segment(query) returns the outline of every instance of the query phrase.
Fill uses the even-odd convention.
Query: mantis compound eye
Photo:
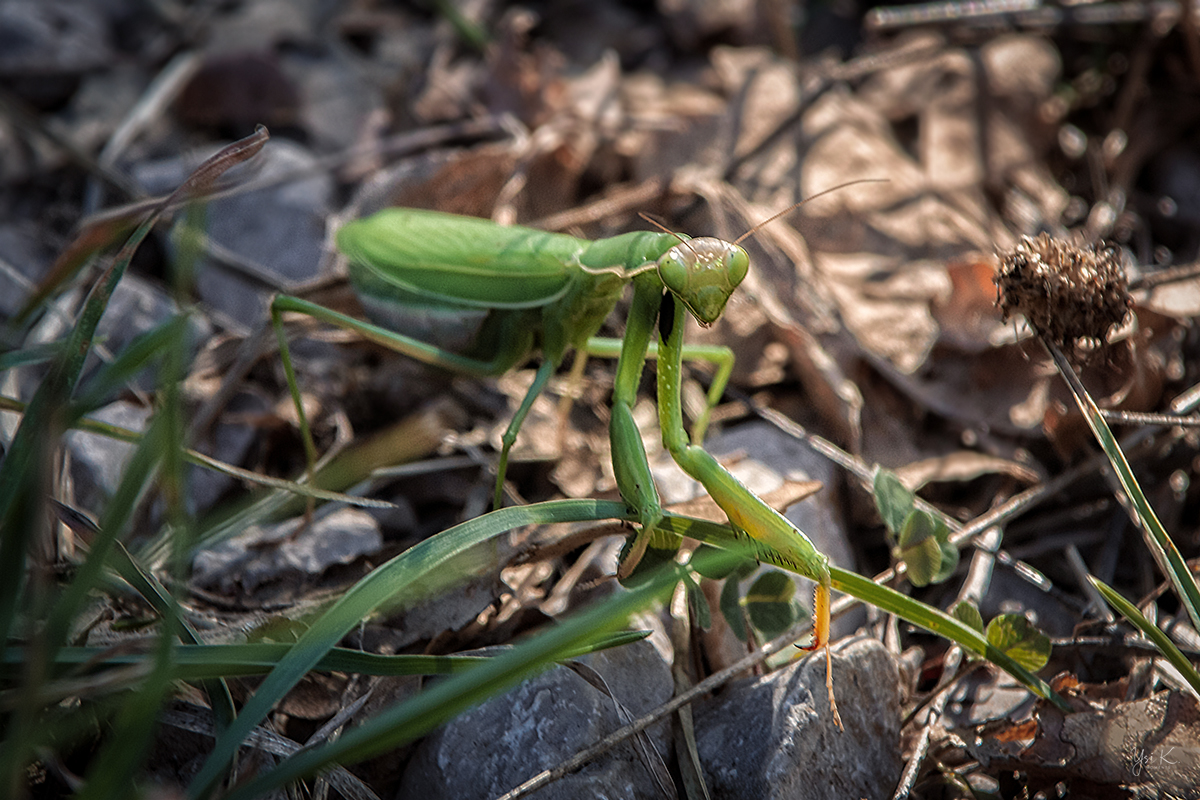
[[[686,249],[686,245],[679,245],[672,248],[659,259],[657,266],[659,276],[666,288],[674,294],[681,295],[688,289],[690,265],[695,263],[696,254]]]
[[[748,273],[750,262],[750,258],[746,250],[738,245],[731,245],[726,253],[725,260],[726,276],[732,291],[743,281]]]

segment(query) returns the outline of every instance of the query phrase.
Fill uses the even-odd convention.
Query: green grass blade
[[[48,342],[21,349],[11,350],[0,354],[0,373],[14,368],[48,362],[61,354],[61,344],[57,342]]]
[[[161,425],[152,424],[151,432],[129,461],[116,492],[109,502],[91,545],[88,556],[57,599],[46,592],[45,602],[51,604],[48,612],[42,609],[29,610],[34,614],[45,615],[45,622],[31,630],[30,638],[34,645],[30,649],[42,664],[53,662],[58,649],[67,643],[67,637],[80,609],[103,579],[106,556],[122,531],[138,499],[153,475],[166,445],[161,436]],[[34,704],[34,698],[41,696],[46,676],[42,670],[30,669],[25,674],[25,680],[21,686],[21,696],[25,705],[5,732],[8,738],[0,750],[7,750],[8,760],[4,761],[2,771],[8,773],[23,766],[33,754],[25,751],[26,744],[35,740],[42,713]]]
[[[372,612],[445,589],[435,583],[452,580],[444,566],[454,556],[514,526],[536,522],[618,518],[627,514],[623,504],[592,501],[562,501],[499,511],[463,524],[418,545],[372,573],[318,620],[268,676],[241,716],[221,740],[189,790],[193,798],[209,793],[245,735],[304,673],[315,667],[345,633]],[[552,634],[533,649],[503,656],[466,674],[469,681],[429,692],[368,723],[332,746],[291,758],[283,767],[242,787],[233,796],[244,797],[313,772],[331,762],[357,759],[418,735],[482,698],[482,688],[509,685],[530,672],[531,666],[549,663],[565,642],[577,642],[595,636],[595,627],[586,634],[568,631],[561,642]],[[1065,709],[1066,703],[1048,685],[988,643],[981,634],[944,613],[853,573],[834,569],[834,587],[876,605],[986,657],[1009,672],[1032,691]],[[720,544],[744,558],[745,550],[727,527],[671,516],[665,522],[672,531]],[[397,596],[394,586],[404,587]],[[599,617],[587,617],[595,625]]]
[[[182,644],[173,649],[171,680],[198,681],[219,678],[266,674],[288,655],[292,647],[289,643],[252,642],[229,644]],[[335,647],[322,656],[312,669],[321,672],[342,672],[377,676],[444,675],[460,674],[512,648],[495,648],[495,652],[482,655],[386,655]],[[90,675],[97,671],[145,664],[149,655],[142,652],[129,652],[123,647],[109,648],[89,646],[62,648],[54,660],[54,671],[66,680],[78,675]],[[649,631],[623,631],[596,640],[566,654],[564,658],[573,658],[589,653],[620,646],[646,638]],[[0,672],[11,678],[19,677],[28,655],[22,648],[13,648],[7,653]]]
[[[372,436],[349,446],[317,471],[313,486],[278,480],[262,480],[258,482],[280,489],[255,498],[236,508],[218,510],[197,524],[195,547],[209,547],[243,532],[249,525],[268,520],[277,520],[303,513],[305,502],[299,495],[309,495],[322,499],[336,499],[357,506],[391,507],[389,503],[344,495],[337,492],[369,478],[375,469],[434,452],[444,437],[445,423],[444,412],[431,406]],[[138,557],[145,563],[158,565],[165,555],[167,544],[166,537],[157,537],[138,552]]]
[[[272,708],[340,639],[369,615],[385,610],[394,610],[437,595],[466,577],[456,559],[497,535],[522,525],[609,519],[627,514],[623,503],[588,500],[567,500],[503,509],[455,526],[408,549],[362,579],[335,603],[298,639],[288,656],[276,666],[245,705],[239,717],[217,741],[210,756],[188,789],[193,798],[209,793],[234,756],[241,742]]]
[[[229,146],[203,164],[141,223],[97,280],[86,298],[79,320],[67,340],[65,347],[37,389],[0,469],[0,577],[0,654],[7,647],[23,586],[27,552],[36,531],[44,528],[43,504],[49,455],[65,431],[69,416],[66,406],[91,348],[97,326],[118,283],[137,249],[165,208],[178,197],[201,195],[222,172],[256,154],[266,142],[265,128],[255,134]]]
[[[977,631],[948,614],[887,587],[881,586],[863,576],[831,566],[832,585],[834,589],[847,593],[862,601],[894,614],[911,623],[957,643],[967,650],[982,656],[1002,668],[1038,696],[1046,699],[1065,710],[1069,709],[1066,703],[1046,682],[1032,674],[1012,658],[989,643],[981,631]],[[745,553],[746,549],[727,526],[668,514],[663,523],[674,533],[696,539],[711,545]],[[782,569],[788,569],[785,563],[777,563]]]
[[[253,136],[229,146],[200,166],[172,195],[147,215],[91,286],[77,321],[33,396],[0,469],[0,656],[13,645],[14,626],[22,609],[35,621],[46,613],[46,604],[54,604],[45,626],[35,625],[27,633],[39,658],[50,658],[63,645],[75,611],[101,579],[106,554],[168,443],[156,453],[150,447],[139,448],[121,481],[118,496],[106,509],[99,552],[94,551],[56,602],[48,592],[25,592],[28,555],[47,531],[50,461],[76,413],[69,403],[94,342],[97,326],[132,257],[165,208],[175,199],[202,196],[222,172],[254,155],[266,142],[265,128]],[[0,787],[18,786],[30,750],[41,737],[40,729],[46,710],[33,705],[45,677],[32,665],[18,701],[21,705],[5,732],[6,740],[0,747]],[[121,721],[122,731],[131,737],[146,740],[153,728],[146,715],[156,713],[159,701],[152,699],[145,705],[128,708]],[[99,791],[110,791],[130,773],[140,754],[109,760],[100,766]],[[160,681],[162,691],[168,691],[169,681]]]
[[[166,427],[161,417],[156,416],[143,440],[130,459],[115,493],[108,503],[98,526],[98,532],[92,541],[86,558],[56,604],[45,627],[48,644],[54,648],[65,643],[69,627],[91,591],[100,583],[110,553],[126,526],[140,497],[152,479],[165,449],[169,446]]]
[[[414,698],[381,713],[351,730],[334,742],[289,758],[272,771],[251,780],[231,793],[226,800],[250,800],[293,781],[313,774],[333,763],[345,764],[363,760],[421,736],[465,710],[511,687],[603,633],[612,631],[626,624],[630,615],[656,600],[665,600],[683,575],[683,567],[669,564],[635,589],[616,595],[485,664],[440,683]],[[729,554],[719,554],[716,558],[730,558]]]
[[[175,607],[175,601],[166,588],[153,574],[135,561],[124,545],[118,542],[113,552],[111,567],[162,617],[167,618]],[[217,724],[222,729],[232,721],[236,711],[231,691],[221,676],[215,676],[212,680],[204,683]],[[202,642],[199,634],[189,623],[186,618],[180,617],[179,633],[184,645],[198,645]]]
[[[1089,575],[1089,580],[1117,612],[1142,632],[1189,683],[1196,695],[1200,697],[1200,673],[1192,662],[1179,649],[1163,631],[1153,624],[1139,611],[1137,607],[1099,579]]]
[[[984,657],[1007,672],[1035,694],[1051,702],[1064,711],[1071,711],[1070,706],[1044,681],[1031,673],[1013,658],[993,645],[979,632],[948,614],[887,587],[875,583],[866,577],[831,566],[832,583],[834,588],[852,595],[862,601],[894,614],[911,623],[957,643],[965,649]]]
[[[1096,439],[1106,454],[1123,489],[1130,501],[1144,531],[1149,534],[1147,541],[1157,562],[1167,577],[1188,614],[1194,629],[1200,630],[1200,586],[1174,543],[1162,525],[1134,475],[1114,435],[1082,383],[1058,348],[1050,347],[1050,352],[1071,390],[1073,395]]]
[[[130,797],[136,794],[136,778],[157,726],[160,710],[171,695],[173,684],[171,677],[178,613],[177,606],[175,612],[159,623],[161,628],[150,674],[125,700],[122,708],[115,721],[114,729],[100,752],[93,760],[83,790],[76,796],[81,800],[104,800],[117,797]]]
[[[186,331],[188,318],[184,315],[174,315],[165,322],[138,336],[109,363],[94,372],[81,388],[81,395],[75,404],[79,415],[89,412],[103,403],[108,396],[124,387],[128,382],[152,362],[160,357],[163,350],[181,339]]]
[[[280,499],[276,506],[283,505],[295,499],[289,496],[296,495],[322,500],[342,502],[353,506],[371,508],[392,508],[393,503],[350,495],[285,479],[268,476],[232,465],[192,449],[184,449],[183,454],[185,461],[245,482],[283,491],[289,495]],[[144,434],[121,426],[84,417],[73,421],[70,428],[133,444],[140,443]],[[27,404],[6,396],[0,396],[0,410],[7,410],[22,414],[26,412]]]

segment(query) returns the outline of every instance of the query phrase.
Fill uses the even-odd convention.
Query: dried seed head
[[[997,304],[1006,320],[1013,313],[1022,313],[1032,328],[1047,340],[1065,349],[1071,349],[1080,340],[1095,340],[1104,343],[1111,328],[1123,321],[1131,305],[1127,281],[1117,248],[1106,245],[1076,245],[1056,240],[1044,233],[1034,238],[1024,236],[1012,251],[1001,254],[999,271],[994,280],[998,288]]]

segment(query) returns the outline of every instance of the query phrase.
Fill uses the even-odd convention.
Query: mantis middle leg
[[[711,363],[715,369],[706,397],[705,408],[693,423],[691,435],[694,441],[700,442],[704,440],[712,410],[720,401],[728,384],[735,361],[733,351],[726,346],[714,345],[693,345],[683,344],[681,351],[682,359],[686,361],[703,361]],[[588,341],[585,352],[589,355],[605,357],[620,357],[625,340],[599,337],[594,337]],[[659,344],[649,340],[647,349],[643,357],[652,360],[659,359]]]

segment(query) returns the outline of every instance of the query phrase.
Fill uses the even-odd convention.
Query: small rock
[[[97,327],[96,340],[112,355],[117,356],[139,336],[166,322],[179,312],[173,300],[157,286],[127,272],[116,287]],[[212,334],[211,325],[199,315],[191,315],[188,320],[186,337],[190,356],[195,353],[201,342]],[[141,391],[152,392],[159,387],[157,363],[139,372],[131,381]],[[89,369],[95,369],[97,360],[94,353],[90,360]]]
[[[33,284],[42,279],[52,263],[54,254],[31,224],[23,222],[6,222],[0,225],[0,261],[11,266],[14,270],[0,270],[0,316],[7,318],[17,313],[27,301]],[[9,173],[2,166],[12,152],[7,146],[4,137],[0,136],[0,175],[7,177]]]
[[[65,0],[11,0],[0,4],[0,81],[24,100],[37,108],[48,109],[60,104],[73,93],[82,74],[103,67],[114,59],[108,30],[102,15],[89,3]]]
[[[514,788],[536,774],[563,761],[621,727],[612,701],[569,669],[559,666],[464,714],[423,741],[403,777],[400,797],[492,798]],[[669,669],[649,643],[642,641],[578,659],[600,673],[616,697],[635,718],[668,700],[674,691]],[[652,778],[632,744],[626,742],[595,762],[530,795],[537,800],[573,799],[583,797],[660,798]],[[668,744],[668,725],[663,721],[649,730],[656,749],[666,759]]]
[[[876,640],[860,639],[834,649],[834,687],[845,730],[836,728],[829,712],[825,683],[825,658],[819,654],[765,676],[731,685],[720,697],[697,708],[695,721],[697,746],[713,800],[741,800],[745,798],[890,798],[903,767],[900,749],[901,716],[899,674],[895,661]]]
[[[340,508],[317,519],[299,534],[294,532],[303,519],[298,518],[267,528],[252,527],[243,534],[197,554],[193,566],[193,580],[199,585],[231,592],[241,589],[251,591],[264,584],[298,576],[318,576],[334,565],[351,563],[361,556],[373,554],[382,549],[382,537],[375,519],[360,509]]]
[[[85,509],[100,509],[116,490],[137,445],[96,434],[74,430],[66,433],[66,440],[72,459],[72,478],[75,484],[75,493],[78,504]],[[125,401],[117,401],[90,414],[93,419],[139,432],[147,426],[151,415],[151,409]]]
[[[247,392],[240,392],[227,403],[225,414],[214,425],[206,440],[196,444],[202,451],[227,464],[242,464],[246,454],[254,444],[260,433],[250,421],[268,410],[267,403],[258,395]],[[190,463],[188,469],[190,490],[187,499],[189,513],[199,514],[212,508],[225,493],[241,482],[226,474]]]
[[[315,155],[302,146],[284,139],[273,139],[254,162],[252,180],[265,183],[263,188],[213,200],[207,207],[208,235],[212,241],[246,262],[249,270],[243,273],[218,260],[206,260],[195,268],[197,291],[203,300],[233,320],[251,329],[264,323],[268,315],[266,286],[276,286],[286,291],[318,276],[325,237],[325,224],[333,192],[331,178],[316,167]],[[195,159],[174,158],[167,161],[141,164],[134,168],[135,180],[152,193],[172,191],[195,165]]]

